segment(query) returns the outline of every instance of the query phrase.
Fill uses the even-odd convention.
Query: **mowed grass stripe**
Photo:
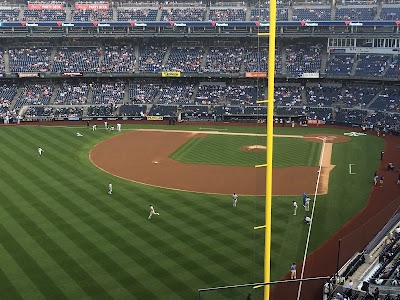
[[[4,247],[0,243],[0,281],[1,285],[0,294],[0,299],[24,299],[35,298],[37,299],[43,297],[43,296],[37,288],[36,286],[21,268],[15,260],[13,256],[10,255]],[[3,272],[4,269],[6,273]]]
[[[90,295],[101,293],[108,295],[103,286],[93,279],[93,274],[96,278],[100,273],[92,273],[91,277],[75,260],[66,253],[63,247],[62,247],[46,233],[51,231],[52,227],[47,227],[45,232],[36,225],[29,216],[24,215],[20,209],[11,202],[7,202],[7,206],[3,207],[19,224],[37,243],[37,246],[47,253],[58,265],[58,270],[54,266],[46,269],[53,271],[52,278],[59,280],[56,285],[62,286],[66,283],[73,280],[76,286],[69,282],[70,293],[69,297],[79,296],[75,294],[79,292],[79,287],[86,291]],[[24,174],[16,172],[16,176],[8,176],[6,182],[10,186],[14,187],[12,192],[18,192],[22,198],[27,199],[32,203],[44,219],[47,220],[64,234],[70,238],[70,242],[74,242],[79,241],[79,237],[71,236],[65,228],[60,220],[57,220],[57,212],[48,208],[32,193],[22,185],[16,181]],[[37,261],[41,261],[47,264],[52,260],[49,258],[43,259],[38,258]],[[8,157],[8,161],[12,162],[14,166],[19,166]],[[66,239],[60,239],[61,244],[67,243]],[[103,280],[112,281],[112,277],[108,277]],[[67,273],[70,276],[63,276],[63,272]],[[18,237],[21,239],[26,240],[26,237]],[[6,195],[0,192],[4,199]],[[7,157],[3,152],[2,157]],[[26,172],[25,176],[30,176]],[[74,246],[79,248],[79,245]],[[43,195],[48,197],[50,195]]]
[[[189,248],[195,252],[203,252],[207,254],[205,258],[201,253],[197,255],[200,260],[203,256],[203,260],[212,259],[212,272],[218,274],[229,274],[229,272],[240,275],[247,271],[248,266],[239,264],[236,262],[230,262],[226,257],[231,253],[231,259],[238,258],[238,253],[232,249],[234,245],[244,241],[242,236],[237,236],[237,230],[235,233],[237,240],[228,237],[229,233],[225,232],[225,237],[222,233],[217,236],[213,235],[216,231],[211,228],[203,228],[198,225],[202,222],[195,219],[200,212],[196,213],[193,207],[199,201],[192,201],[189,206],[183,203],[178,209],[164,201],[160,206],[165,210],[168,215],[175,215],[181,222],[176,221],[172,223],[165,221],[164,217],[157,218],[154,223],[161,228],[167,229],[168,233],[180,232],[181,239],[187,242]],[[221,214],[217,212],[214,218],[211,217],[215,212],[211,208],[208,212],[201,212],[201,215],[207,214],[213,219],[221,218]],[[212,240],[212,243],[206,243],[203,239],[199,239],[199,230],[202,236],[207,236],[207,240]],[[179,201],[179,193],[174,193],[173,198]],[[187,230],[183,232],[180,231],[181,226],[186,226]],[[217,282],[222,282],[223,278],[216,278]],[[156,204],[158,199],[150,199]],[[248,226],[249,232],[253,228]],[[221,267],[225,268],[225,270],[219,268]],[[225,266],[220,266],[222,264]]]
[[[68,184],[68,180],[67,178],[63,178],[62,182],[63,181],[68,186],[69,186]],[[181,291],[184,286],[185,286],[182,281],[180,287]],[[86,197],[87,199],[89,198],[93,198],[93,195],[88,195],[91,197]],[[161,273],[162,269],[163,268],[159,268],[159,273]],[[119,220],[122,218],[119,217],[114,219]],[[82,193],[86,193],[86,191],[81,191]],[[116,231],[115,233],[115,237],[117,235]],[[177,253],[181,255],[183,253]],[[174,280],[177,281],[179,282],[179,280]],[[104,228],[103,231],[105,230]],[[164,259],[166,259],[165,257]],[[168,275],[167,273],[166,275]],[[108,209],[109,211],[109,208]]]
[[[252,136],[209,135],[199,138],[194,137],[187,142],[170,155],[171,158],[184,163],[199,164],[221,165],[252,166],[265,163],[265,151],[254,151],[244,150],[244,146],[258,145],[265,146],[266,142],[264,137]],[[321,148],[315,143],[298,138],[274,137],[274,167],[305,166],[313,166],[318,165],[313,152]]]
[[[66,287],[63,287],[63,291],[68,292],[68,298],[80,298],[101,293],[107,294],[102,285],[95,281],[92,276],[82,268],[81,263],[88,263],[89,257],[61,231],[56,228],[53,224],[48,221],[44,215],[39,213],[26,215],[22,210],[36,211],[36,208],[26,201],[20,199],[15,205],[10,201],[6,211],[16,220],[22,220],[18,223],[37,241],[39,245],[45,246],[45,250],[62,269],[70,276],[69,281],[64,278],[60,278],[61,282],[65,282]],[[18,207],[20,203],[25,204],[21,209]],[[91,274],[98,275],[94,269]],[[69,253],[74,253],[74,257],[70,257]],[[17,191],[10,189],[10,192],[16,193]],[[120,295],[127,296],[127,293]],[[45,197],[46,195],[40,195]]]
[[[119,275],[114,278],[129,290],[131,290],[133,296],[135,293],[135,288],[139,288],[133,286],[134,279],[130,277],[123,268],[115,264],[111,258],[97,248],[94,243],[89,242],[83,235],[78,233],[76,229],[71,226],[71,230],[75,236],[70,238],[74,240],[80,240],[80,242],[85,241],[88,245],[82,249],[97,249],[96,253],[99,258],[96,261],[107,271],[111,273],[116,272],[114,273]],[[104,225],[97,222],[98,221],[93,222],[94,218],[88,213],[81,211],[78,207],[63,196],[59,194],[58,199],[60,204],[82,220],[89,226],[100,236],[101,236],[107,240],[112,239],[111,246],[116,238],[116,233],[110,233],[108,228],[104,227]],[[87,235],[89,239],[96,235],[92,232],[92,233]],[[47,187],[47,189],[51,190],[55,193],[58,192],[51,187]],[[149,297],[155,297],[150,291],[147,293]],[[145,288],[141,286],[142,294],[144,295]],[[106,244],[102,244],[102,250],[108,245]],[[75,206],[73,210],[67,207],[69,206]],[[118,248],[121,248],[119,244],[115,243]],[[140,283],[136,281],[136,285],[140,285]],[[42,182],[43,186],[45,185],[45,181]],[[98,226],[93,226],[92,223],[94,223]],[[98,238],[95,242],[99,242]],[[92,222],[87,222],[88,219]],[[113,257],[118,259],[118,256]],[[128,253],[132,256],[131,252]],[[70,202],[68,206],[67,202]],[[51,212],[47,213],[51,215]],[[101,226],[101,229],[97,228]],[[65,231],[67,235],[69,234]]]
[[[45,298],[52,299],[67,299],[66,295],[63,292],[58,285],[54,282],[52,277],[44,270],[35,257],[36,253],[33,251],[39,246],[34,243],[34,248],[32,247],[26,248],[22,245],[14,238],[14,234],[21,235],[22,228],[15,224],[13,227],[9,226],[8,229],[2,224],[0,224],[0,236],[4,247],[8,253],[12,256],[19,266],[30,278],[40,292]],[[29,244],[31,247],[32,244],[29,236],[26,234],[25,245]],[[12,232],[7,231],[12,229]]]
[[[118,219],[119,219],[119,218],[118,217]]]

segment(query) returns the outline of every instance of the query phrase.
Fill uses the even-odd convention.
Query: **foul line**
[[[356,164],[349,164],[349,174],[352,175],[356,174],[357,173],[353,173],[352,170],[352,166]]]
[[[312,206],[311,220],[308,231],[307,239],[305,249],[303,260],[302,268],[300,278],[300,280],[303,280],[304,276],[304,272],[306,263],[307,255],[311,233],[312,226],[315,209],[319,183],[321,174],[322,166],[323,159],[326,141],[326,138],[323,138],[323,145],[320,158],[319,169],[316,184],[314,196],[313,207]],[[298,289],[297,300],[301,299],[300,298],[302,286],[302,281],[300,281],[299,287]]]

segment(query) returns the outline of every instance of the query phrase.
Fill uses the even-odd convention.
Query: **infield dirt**
[[[96,145],[90,152],[90,158],[95,165],[101,169],[116,176],[139,183],[166,188],[185,191],[224,194],[231,194],[235,192],[241,195],[265,195],[265,168],[214,165],[192,164],[186,164],[170,159],[169,155],[192,138],[206,134],[217,134],[215,133],[180,131],[144,131],[136,130],[110,138]],[[318,174],[319,167],[297,167],[279,168],[273,168],[273,195],[299,195],[303,193],[314,193]],[[325,158],[320,180],[329,180],[329,172],[333,168],[330,164],[331,147],[325,150]],[[327,193],[328,183],[321,183],[318,193],[322,194]],[[300,136],[292,136],[296,138],[303,138]]]

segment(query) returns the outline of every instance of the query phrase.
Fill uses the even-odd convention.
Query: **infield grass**
[[[0,209],[0,299],[196,299],[198,288],[262,281],[263,268],[264,232],[252,228],[264,224],[264,197],[240,197],[236,210],[231,205],[231,198],[226,196],[181,192],[145,186],[117,178],[94,167],[88,157],[89,150],[99,142],[117,133],[100,130],[93,132],[84,128],[66,127],[23,126],[0,128]],[[313,229],[310,251],[315,248],[364,205],[370,189],[372,176],[379,162],[378,156],[383,143],[375,137],[354,138],[348,143],[334,145],[333,162],[336,166],[332,173],[329,195],[318,197],[315,223],[320,224]],[[272,279],[277,279],[289,271],[290,263],[302,260],[307,228],[302,222],[303,215],[292,216],[291,201],[300,197],[273,197],[272,245]],[[278,128],[277,133],[304,134],[324,131],[318,130]],[[263,132],[263,127],[235,127],[228,130],[240,132]],[[147,220],[149,203],[153,204],[161,216]],[[213,152],[242,143],[233,139],[220,144]],[[348,163],[356,164],[357,176],[348,176]],[[238,291],[228,299],[243,299],[247,291]],[[107,195],[109,180],[115,185],[113,195]],[[45,151],[42,157],[38,157],[37,149],[40,145]],[[165,129],[196,128],[187,126],[165,127]],[[277,140],[277,154],[291,149],[279,149]],[[337,134],[344,131],[323,129]],[[75,137],[78,130],[84,137]],[[314,158],[306,162],[316,164]],[[241,160],[246,163],[254,158]]]

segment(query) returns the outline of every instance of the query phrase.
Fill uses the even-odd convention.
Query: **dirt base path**
[[[104,171],[125,179],[149,185],[172,189],[186,191],[222,194],[231,194],[235,192],[242,195],[265,195],[265,168],[193,164],[186,164],[170,159],[169,155],[189,140],[194,137],[206,134],[232,134],[232,133],[210,132],[169,131],[151,130],[137,130],[110,138],[96,145],[90,152],[90,158],[95,165]],[[314,193],[319,167],[291,167],[287,168],[273,168],[273,195],[299,195],[305,192],[309,194]],[[327,192],[327,183],[321,192]],[[237,135],[246,135],[242,133],[233,133]]]

